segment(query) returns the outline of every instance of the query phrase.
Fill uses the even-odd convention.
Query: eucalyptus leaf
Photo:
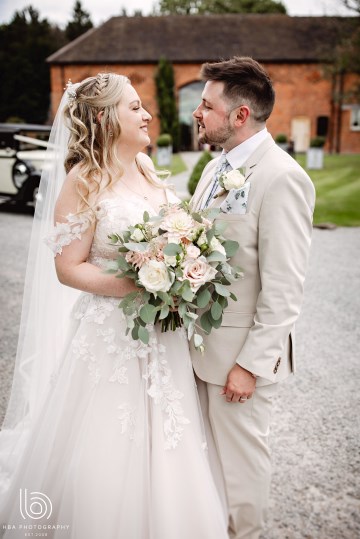
[[[189,341],[190,341],[194,333],[195,328],[195,324],[194,323],[190,323],[187,330],[187,337]]]
[[[194,296],[194,294],[192,290],[188,281],[185,281],[181,289],[180,290],[182,297],[185,301],[190,302],[193,300]]]
[[[130,269],[131,266],[129,264],[125,259],[123,256],[119,256],[116,261],[118,268],[125,271],[129,269]]]
[[[175,243],[168,243],[163,250],[164,254],[168,256],[174,256],[182,252],[181,246]]]
[[[222,307],[219,302],[214,302],[211,307],[211,315],[214,320],[218,320],[222,315],[223,310]]]
[[[138,335],[139,339],[145,344],[148,344],[149,340],[149,334],[148,330],[144,327],[140,326],[139,328]]]
[[[207,314],[208,314],[208,318],[210,323],[213,328],[217,329],[221,326],[222,320],[222,316],[221,316],[217,319],[213,318],[212,314],[211,316],[211,311],[208,311]]]
[[[157,309],[153,305],[147,304],[142,306],[139,313],[141,320],[147,324],[148,323],[154,323],[156,315]]]
[[[234,301],[237,301],[237,296],[231,292],[230,294],[230,298]]]
[[[160,299],[165,303],[168,305],[170,305],[172,301],[172,300],[171,296],[167,293],[166,292],[158,291],[157,294]]]
[[[204,313],[203,313],[200,319],[200,324],[203,330],[208,334],[211,332],[212,326],[211,322],[209,320],[208,311]]]
[[[195,348],[196,348],[200,347],[203,343],[203,337],[200,335],[196,333],[194,335],[194,344]]]
[[[206,235],[209,245],[211,241],[215,235],[215,230],[216,229],[212,228],[206,232]]]
[[[230,291],[223,285],[219,283],[214,283],[215,289],[218,294],[222,296],[229,297],[230,295]]]
[[[150,217],[148,212],[146,210],[143,214],[143,219],[144,223],[147,223],[148,222]]]
[[[202,217],[199,213],[195,212],[191,214],[192,218],[197,222],[202,223]]]
[[[165,319],[168,316],[169,312],[169,306],[170,305],[166,304],[162,306],[159,317],[159,320]]]
[[[208,289],[204,289],[203,291],[199,293],[196,299],[197,306],[200,308],[204,308],[209,304],[211,297],[211,295]]]
[[[237,251],[239,247],[239,243],[237,241],[231,240],[227,240],[223,243],[223,247],[224,247],[226,251],[227,257],[231,257],[234,256]]]
[[[208,263],[209,262],[222,262],[226,261],[226,256],[218,251],[212,251],[206,258]]]
[[[149,245],[148,242],[138,242],[140,243],[134,242],[127,242],[123,245],[128,248],[127,249],[138,252],[143,252],[147,250]]]
[[[183,317],[187,311],[187,303],[182,301],[178,306],[178,311],[180,316]]]
[[[135,323],[135,324],[131,332],[131,333],[133,340],[138,340],[139,336],[138,334],[139,332],[139,325]]]
[[[218,235],[222,235],[226,229],[228,225],[229,224],[225,221],[224,221],[218,220],[220,221],[216,221],[214,227],[215,225],[215,234]]]

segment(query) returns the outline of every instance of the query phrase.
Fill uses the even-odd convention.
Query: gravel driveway
[[[267,530],[263,539],[360,539],[360,494],[359,473],[360,463],[359,440],[360,392],[358,388],[360,363],[360,297],[360,228],[340,228],[332,231],[315,230],[302,315],[297,325],[297,351],[298,371],[296,376],[282,384],[274,408],[271,441],[273,457],[273,478],[271,504]],[[0,324],[0,415],[2,416],[10,387],[19,321],[26,252],[32,219],[30,215],[10,213],[0,206],[0,243],[1,247],[0,298],[2,313]]]

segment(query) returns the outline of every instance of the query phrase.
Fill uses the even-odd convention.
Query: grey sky
[[[41,16],[62,26],[70,19],[75,0],[62,0],[58,1],[50,0],[0,0],[0,23],[9,22],[14,12],[22,9],[30,4],[38,10]],[[289,15],[343,15],[352,14],[343,7],[341,0],[282,0],[287,7]],[[90,12],[93,23],[98,25],[112,16],[119,15],[123,7],[128,8],[129,2],[125,0],[116,1],[112,0],[82,0],[82,4],[85,9]],[[134,9],[141,9],[144,14],[150,13],[155,2],[154,0],[131,0],[131,9],[127,9],[130,16]]]

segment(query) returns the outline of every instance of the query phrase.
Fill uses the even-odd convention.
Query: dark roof
[[[325,60],[339,37],[339,33],[347,30],[354,22],[355,18],[335,17],[293,17],[277,14],[227,14],[218,15],[135,17],[113,17],[99,27],[90,30],[49,57],[48,62],[55,64],[112,64],[157,63],[161,55],[173,62],[195,63],[228,58],[234,55],[251,56],[262,62],[308,62]]]

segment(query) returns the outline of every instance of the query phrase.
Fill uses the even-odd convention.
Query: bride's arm
[[[87,262],[93,238],[95,227],[94,221],[84,226],[79,238],[72,238],[68,245],[62,245],[60,253],[55,256],[55,265],[58,278],[61,283],[70,287],[95,294],[116,297],[122,297],[129,293],[137,289],[133,281],[127,278],[115,278],[114,275],[104,273],[102,269],[88,262]],[[55,207],[55,222],[69,224],[67,217],[70,214],[76,215],[79,196],[77,192],[74,179],[75,173],[71,171],[65,181]]]

